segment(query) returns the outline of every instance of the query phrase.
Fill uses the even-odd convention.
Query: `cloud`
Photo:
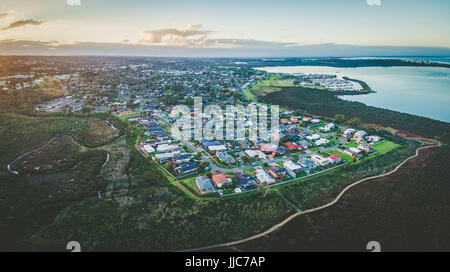
[[[201,24],[191,24],[187,25],[183,25],[176,28],[168,28],[153,30],[144,30],[140,32],[144,37],[138,42],[149,44],[181,45],[198,44],[205,40],[207,36],[214,31],[201,30],[202,26]]]
[[[368,5],[371,6],[381,6],[382,2],[381,4],[381,0],[366,0]]]
[[[3,31],[11,29],[25,26],[30,25],[40,25],[46,22],[44,21],[39,21],[31,19],[27,19],[29,20],[18,20],[13,22],[6,27],[2,28],[1,31]]]
[[[9,12],[0,13],[0,20],[11,17],[13,17],[15,13],[12,11],[7,11]]]
[[[144,37],[137,41],[137,44],[170,46],[181,47],[204,48],[244,48],[248,47],[257,48],[262,48],[278,46],[287,46],[298,45],[293,43],[283,43],[266,41],[262,41],[246,39],[215,39],[209,38],[210,33],[211,35],[215,31],[207,30],[202,30],[202,24],[190,24],[188,25],[183,25],[176,28],[169,28],[153,30],[144,30],[140,32]]]

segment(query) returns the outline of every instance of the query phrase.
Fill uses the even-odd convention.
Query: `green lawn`
[[[257,99],[256,101],[256,96],[254,95],[250,89],[246,89],[245,88],[244,93],[250,101],[255,101],[256,103]]]
[[[378,154],[385,154],[400,147],[400,145],[390,141],[386,141],[381,143],[380,143],[373,146],[373,150],[374,149],[378,151]]]
[[[249,174],[253,176],[255,173],[256,169],[254,168],[250,168],[245,170],[244,169],[244,173],[245,173]]]
[[[188,189],[192,192],[199,196],[201,195],[198,189],[196,182],[195,182],[197,175],[195,175],[190,177],[184,178],[178,181],[180,182]]]
[[[341,156],[341,158],[345,161],[350,163],[353,162],[353,158],[349,155],[338,151],[336,150],[334,150],[329,153],[333,155],[337,155]]]
[[[120,117],[120,118],[127,119],[133,118],[134,117],[141,116],[141,113],[137,112],[135,113],[127,115],[121,116]]]

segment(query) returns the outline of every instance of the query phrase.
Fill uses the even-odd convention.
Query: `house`
[[[345,154],[346,153],[352,156],[357,156],[361,154],[363,152],[359,149],[354,147],[349,147],[349,148],[345,150]]]
[[[349,138],[354,134],[356,130],[352,128],[347,128],[349,129],[344,130],[343,135],[344,137]]]
[[[162,145],[158,145],[156,151],[159,153],[163,152],[166,153],[174,150],[178,148],[178,146],[177,145],[161,144]]]
[[[287,175],[291,177],[293,179],[295,179],[297,176],[298,175],[294,172],[290,170],[286,170]]]
[[[379,136],[367,136],[366,139],[370,144],[374,144],[379,142],[381,141],[381,137]]]
[[[302,146],[303,149],[307,149],[312,146],[311,143],[308,142],[304,140],[302,140],[298,142],[297,143]]]
[[[136,112],[132,111],[128,110],[129,111],[123,111],[119,113],[119,116],[124,116],[133,114]]]
[[[307,122],[311,121],[313,118],[309,117],[304,117],[302,120],[302,121]]]
[[[298,173],[303,171],[302,167],[298,164],[295,163],[290,160],[288,161],[283,162],[283,166],[286,170],[291,171],[295,173]]]
[[[245,173],[238,173],[240,174],[236,174],[235,176],[238,181],[243,188],[248,189],[256,187],[257,185],[256,181],[252,180],[251,176],[249,174]]]
[[[283,146],[278,146],[276,149],[277,154],[284,155],[286,151],[286,148]]]
[[[156,151],[151,145],[147,144],[143,146],[144,151],[148,154],[154,153]]]
[[[312,125],[316,125],[321,123],[321,120],[319,119],[312,119],[311,122]]]
[[[280,118],[280,122],[284,125],[287,125],[292,124],[291,120],[283,118],[281,120]]]
[[[190,163],[184,164],[174,170],[179,174],[182,175],[184,175],[197,172],[198,171],[198,167],[197,163],[193,162],[194,163]]]
[[[194,157],[190,154],[179,154],[181,155],[177,155],[172,158],[172,162],[176,165],[185,164],[189,162]]]
[[[238,151],[240,152],[236,152],[235,155],[238,159],[241,159],[245,157],[248,157],[246,153],[243,151]]]
[[[322,166],[328,165],[330,162],[329,160],[319,155],[312,155],[311,158],[312,161]]]
[[[260,184],[265,185],[271,185],[276,183],[276,180],[269,175],[268,173],[261,169],[258,169],[256,172],[255,177],[256,175],[256,179]]]
[[[300,145],[295,144],[297,143],[287,142],[283,144],[290,150],[301,150],[302,148],[302,146]]]
[[[198,176],[196,179],[196,183],[199,190],[201,194],[214,193],[216,190],[213,185],[211,180],[204,176]]]
[[[337,164],[341,162],[342,160],[340,156],[338,155],[333,155],[326,158],[331,162],[329,163]]]
[[[218,158],[222,161],[227,164],[233,164],[235,163],[235,159],[229,154],[225,152],[217,152],[216,154]]]
[[[365,131],[361,130],[359,131],[354,134],[354,138],[359,139],[364,139],[367,135],[367,133]]]
[[[241,146],[238,142],[234,141],[229,141],[228,143],[227,141],[227,146],[231,149],[240,149],[241,147]]]
[[[259,150],[246,150],[245,153],[250,158],[258,157],[259,159],[266,160],[267,158],[267,157],[264,153]]]
[[[200,143],[206,148],[208,148],[210,146],[215,146],[220,145],[222,144],[218,141],[210,141],[204,140]]]
[[[217,175],[213,175],[212,178],[213,185],[218,188],[222,188],[225,185],[233,184],[231,179],[228,175],[222,174],[215,174]]]
[[[277,147],[276,145],[266,144],[262,145],[259,148],[262,152],[267,153],[278,154]]]
[[[311,160],[309,159],[302,159],[297,162],[302,168],[305,172],[308,172],[318,167],[319,165]]]
[[[220,152],[225,151],[227,150],[226,146],[221,144],[222,145],[216,145],[208,146],[208,150],[211,152]]]
[[[334,123],[328,123],[328,124],[324,126],[319,128],[319,131],[324,132],[324,133],[329,132],[335,128],[335,127]]]
[[[285,169],[282,167],[278,166],[274,166],[267,169],[266,170],[272,177],[278,180],[279,180],[283,179],[286,175],[286,169]]]
[[[320,139],[315,142],[317,146],[320,146],[329,144],[330,142],[328,139],[322,138]]]
[[[175,153],[162,153],[160,154],[156,154],[155,157],[157,159],[162,163],[164,163],[170,161],[175,155]]]
[[[360,144],[359,143],[358,148],[364,152],[369,153],[371,152],[371,149],[369,145],[367,144]]]
[[[306,137],[309,141],[310,141],[314,142],[320,139],[322,137],[318,134],[313,134]]]

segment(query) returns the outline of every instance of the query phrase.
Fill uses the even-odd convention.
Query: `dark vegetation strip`
[[[429,138],[436,138],[445,143],[450,143],[450,124],[448,123],[404,113],[368,106],[362,103],[342,100],[334,94],[330,92],[320,92],[306,88],[298,87],[289,87],[287,88],[280,88],[281,91],[271,93],[259,98],[264,102],[278,105],[312,114],[319,115],[332,118],[338,114],[342,114],[348,119],[356,117],[361,118],[363,122],[376,124],[406,131]]]

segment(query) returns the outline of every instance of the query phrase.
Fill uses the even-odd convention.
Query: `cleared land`
[[[84,145],[90,147],[95,147],[102,146],[116,139],[119,135],[119,131],[115,130],[108,124],[104,120],[98,119],[88,119],[89,127],[77,135],[77,140]]]

